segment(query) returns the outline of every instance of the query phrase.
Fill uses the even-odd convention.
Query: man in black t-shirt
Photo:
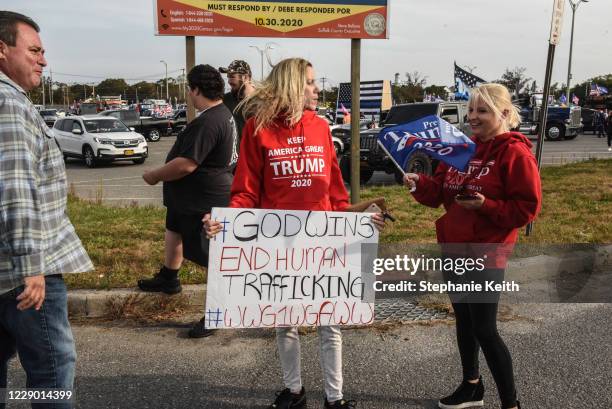
[[[242,60],[235,60],[230,63],[228,67],[220,67],[219,72],[227,74],[228,83],[230,87],[230,91],[223,96],[223,102],[233,114],[235,119],[238,132],[239,141],[240,140],[246,120],[242,109],[236,110],[237,105],[253,91],[254,87],[252,83],[252,75],[250,67],[248,63]]]
[[[144,173],[143,178],[151,186],[163,181],[163,202],[167,210],[166,221],[164,265],[154,277],[138,281],[138,286],[144,291],[172,294],[179,293],[182,289],[177,275],[184,258],[206,267],[208,263],[208,242],[202,234],[202,217],[214,207],[225,207],[229,204],[230,189],[233,177],[232,172],[238,160],[238,137],[234,118],[222,101],[224,82],[220,73],[210,65],[197,65],[188,74],[189,95],[196,109],[201,112],[177,137],[176,141],[167,156],[165,166]]]

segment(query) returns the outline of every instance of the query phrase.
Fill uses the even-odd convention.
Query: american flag
[[[377,118],[379,117],[381,109],[383,94],[383,80],[378,81],[364,81],[360,83],[360,112],[368,118],[373,115]],[[338,90],[338,94],[336,112],[336,118],[341,120],[344,116],[342,105],[351,113],[351,83],[340,83]]]
[[[455,63],[454,66],[454,73],[456,89],[455,98],[459,100],[469,98],[469,89],[474,88],[480,84],[487,82],[479,77],[471,73],[466,71],[460,67]]]

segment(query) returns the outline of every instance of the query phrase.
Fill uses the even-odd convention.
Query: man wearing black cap
[[[252,76],[251,70],[249,64],[242,60],[235,60],[230,63],[228,67],[220,67],[219,72],[227,74],[228,83],[231,89],[230,92],[226,93],[223,98],[223,102],[233,114],[238,132],[239,140],[242,134],[242,131],[246,121],[242,109],[236,110],[237,105],[253,91],[254,87],[251,80]]]

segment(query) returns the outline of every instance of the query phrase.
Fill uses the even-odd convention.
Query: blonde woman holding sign
[[[344,211],[349,205],[348,195],[343,182],[332,143],[328,123],[316,115],[319,89],[315,81],[315,74],[311,63],[301,58],[284,59],[276,65],[268,76],[242,104],[248,120],[243,132],[237,169],[231,191],[230,207],[297,210]],[[269,409],[286,409],[303,408],[306,404],[305,391],[301,379],[299,334],[296,327],[276,329],[278,349],[283,373],[284,389],[278,393]],[[320,357],[324,380],[325,398],[323,407],[338,409],[355,407],[355,402],[344,399],[342,388],[343,384],[342,367],[342,341],[340,328],[336,326],[320,326],[318,330],[320,341]],[[209,213],[203,219],[205,231],[210,238],[222,230],[219,222],[211,221]],[[381,230],[384,225],[383,215],[372,215],[372,222]]]

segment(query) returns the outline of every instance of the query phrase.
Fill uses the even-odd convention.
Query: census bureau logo
[[[377,36],[381,34],[385,31],[385,20],[384,16],[378,13],[372,13],[365,17],[364,24],[364,28],[367,33],[372,36]]]

